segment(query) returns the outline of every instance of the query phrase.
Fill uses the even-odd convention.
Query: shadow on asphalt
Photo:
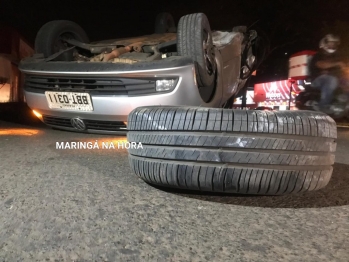
[[[191,198],[203,201],[215,202],[223,204],[246,206],[250,206],[266,208],[311,208],[332,207],[349,205],[349,165],[335,163],[332,177],[328,185],[324,188],[316,191],[280,196],[268,196],[227,194],[221,193],[212,193],[183,190],[153,186],[157,189],[165,192],[170,193],[184,197]]]

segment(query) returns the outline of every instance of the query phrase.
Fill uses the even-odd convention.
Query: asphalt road
[[[207,195],[155,188],[143,182],[129,168],[126,149],[56,149],[56,142],[122,142],[125,137],[82,134],[49,129],[38,122],[22,124],[0,121],[0,261],[349,261],[349,129],[339,129],[338,147],[333,176],[328,186],[320,191],[289,196],[275,197],[228,196],[216,194]]]

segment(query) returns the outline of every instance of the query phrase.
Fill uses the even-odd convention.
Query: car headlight
[[[177,79],[163,79],[161,80],[156,80],[156,91],[160,91],[159,92],[163,91],[167,91],[171,90],[175,87],[177,83]]]

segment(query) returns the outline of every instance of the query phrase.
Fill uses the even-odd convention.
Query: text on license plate
[[[50,108],[67,109],[77,110],[82,111],[93,111],[93,108],[91,98],[89,94],[87,93],[62,92],[58,92],[46,91],[45,94]]]

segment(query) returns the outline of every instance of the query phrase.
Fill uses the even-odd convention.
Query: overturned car
[[[40,29],[36,37],[35,44],[36,54],[20,62],[20,69],[25,75],[24,89],[27,104],[44,123],[52,127],[66,130],[96,133],[115,133],[127,131],[127,115],[136,107],[152,105],[197,106],[216,108],[231,107],[235,96],[243,89],[247,80],[257,66],[257,52],[255,43],[258,38],[256,31],[250,30],[243,26],[235,27],[228,31],[211,31],[207,17],[202,13],[189,14],[180,18],[177,27],[170,13],[161,13],[156,18],[154,34],[145,36],[102,41],[90,43],[86,34],[80,26],[71,21],[59,20],[49,22]]]

